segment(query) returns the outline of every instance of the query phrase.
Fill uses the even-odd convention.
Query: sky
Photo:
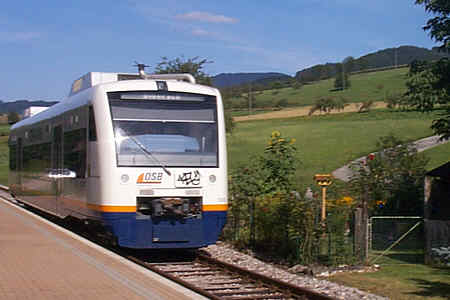
[[[211,76],[222,73],[257,72],[277,72],[293,75],[300,70],[320,63],[338,62],[349,56],[358,57],[378,50],[406,45],[430,48],[436,45],[422,27],[431,16],[412,0],[205,0],[76,0],[71,1],[51,0],[16,0],[2,1],[0,12],[0,100],[11,101],[23,99],[34,100],[59,101],[66,97],[73,81],[89,72],[138,72],[133,65],[135,61],[149,65],[147,72],[151,73],[164,56],[171,60],[182,56],[186,59],[196,57],[212,61],[205,65],[204,71]]]

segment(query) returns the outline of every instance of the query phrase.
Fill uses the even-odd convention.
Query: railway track
[[[252,299],[306,299],[317,300],[336,299],[325,295],[262,275],[258,273],[244,269],[235,265],[229,264],[210,257],[198,251],[193,259],[172,261],[162,261],[154,262],[133,256],[126,256],[130,260],[180,284],[198,293],[211,299],[243,300]]]
[[[213,258],[199,251],[176,251],[168,255],[150,251],[143,251],[129,250],[108,245],[98,236],[94,236],[83,228],[81,224],[75,225],[59,221],[51,216],[28,206],[29,210],[98,244],[130,260],[139,265],[190,289],[210,299],[233,300],[264,299],[293,299],[330,300],[335,298],[284,282],[266,276]],[[0,186],[0,190],[7,191],[4,186]]]

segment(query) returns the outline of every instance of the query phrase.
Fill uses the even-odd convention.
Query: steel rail
[[[292,294],[299,295],[306,295],[307,299],[316,300],[330,300],[337,299],[332,297],[318,293],[309,289],[301,287],[276,279],[267,276],[259,273],[254,272],[244,268],[231,264],[221,261],[203,254],[199,254],[198,257],[200,260],[204,260],[208,262],[225,268],[232,271],[254,279],[256,279],[267,284],[272,285],[277,287],[282,291],[289,290]]]

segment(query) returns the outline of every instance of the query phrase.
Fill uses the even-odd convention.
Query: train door
[[[51,169],[53,180],[53,191],[54,195],[53,200],[51,204],[50,210],[56,213],[58,212],[58,198],[60,198],[63,187],[63,181],[61,177],[63,173],[63,134],[62,125],[58,125],[53,128],[52,154],[52,164]]]

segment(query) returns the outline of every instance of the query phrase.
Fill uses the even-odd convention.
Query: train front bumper
[[[202,211],[201,218],[179,219],[175,218],[169,219],[160,219],[150,216],[137,213],[128,212],[120,213],[102,213],[102,218],[107,230],[113,234],[119,246],[130,248],[152,248],[156,249],[179,248],[198,248],[213,244],[216,242],[226,222],[227,215],[227,211]]]

